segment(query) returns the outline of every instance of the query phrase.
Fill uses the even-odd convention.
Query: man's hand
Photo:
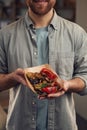
[[[18,70],[17,68],[14,72],[7,74],[0,74],[0,91],[6,90],[15,86],[20,83],[26,86],[27,86],[27,83],[25,79],[25,73],[23,69],[19,68]]]
[[[49,98],[53,97],[57,97],[62,96],[67,90],[68,92],[69,85],[67,81],[61,79],[59,80],[58,81],[59,87],[58,85],[59,88],[57,92],[56,93],[48,94],[47,98],[48,97]]]
[[[67,91],[68,91],[69,86],[68,81],[63,80],[58,77],[57,84],[58,82],[58,91],[55,93],[48,94],[46,97],[42,96],[39,96],[40,99],[49,98],[53,98],[61,96]]]
[[[58,77],[57,83],[58,81],[58,92],[50,94],[49,94],[45,97],[39,96],[40,99],[49,98],[53,98],[61,96],[64,94],[66,94],[64,93],[68,91],[71,92],[78,92],[82,91],[85,87],[85,83],[81,78],[77,77],[75,78],[74,78],[70,80],[63,80],[59,78]]]
[[[13,82],[14,81],[22,84],[26,86],[27,86],[27,83],[25,77],[25,73],[23,69],[19,68],[12,73],[11,74]]]

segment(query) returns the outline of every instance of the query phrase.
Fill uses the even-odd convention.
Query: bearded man
[[[0,30],[0,91],[3,91],[7,89],[10,89],[8,116],[7,118],[6,129],[9,130],[78,130],[76,122],[75,108],[74,103],[73,96],[73,92],[83,95],[87,94],[87,35],[85,31],[78,25],[67,20],[57,15],[54,6],[57,0],[26,0],[26,5],[27,3],[28,10],[23,18],[21,18],[17,21],[8,25]],[[39,97],[34,93],[30,89],[27,85],[25,77],[25,73],[24,69],[27,68],[37,66],[43,64],[49,64],[52,68],[58,75],[60,78],[60,89],[55,93],[48,94],[46,97]]]

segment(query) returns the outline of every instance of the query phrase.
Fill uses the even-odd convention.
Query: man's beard
[[[49,1],[51,0],[31,0],[33,1],[29,3],[29,6],[33,13],[35,13],[37,15],[42,16],[46,14],[54,7],[55,3],[55,1],[51,2]],[[47,6],[44,7],[44,3],[43,4],[39,4],[38,3],[39,2],[45,2],[46,2]],[[37,4],[39,5],[38,6],[39,7],[37,7],[36,3]]]
[[[50,0],[31,0],[34,2],[48,2]]]

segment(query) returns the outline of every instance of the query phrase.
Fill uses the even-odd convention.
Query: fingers
[[[12,78],[14,82],[20,83],[26,86],[27,86],[27,83],[25,77],[25,71],[23,69],[19,68],[15,70],[12,74]]]
[[[39,94],[38,98],[42,100],[42,99],[46,99],[48,97],[46,96],[40,96]]]
[[[63,80],[61,80],[60,87],[58,90],[58,92],[50,94],[49,93],[47,97],[49,98],[53,98],[61,96],[66,93],[64,92],[67,92],[69,87],[69,85],[67,81]]]
[[[58,97],[63,95],[65,92],[66,91],[62,90],[56,93],[49,94],[45,96],[38,96],[38,98],[42,100],[43,99],[49,98],[47,99],[49,99]]]
[[[56,80],[58,85],[59,89],[63,88],[63,85],[64,83],[62,79],[59,78]]]
[[[27,86],[27,82],[26,82],[25,78],[18,75],[17,74],[16,79],[19,83],[21,83],[25,86]]]
[[[63,90],[56,93],[50,94],[49,93],[47,97],[49,98],[53,98],[61,96],[66,92]]]
[[[48,99],[53,98],[55,98],[63,95],[63,93],[64,95],[67,90],[67,82],[60,79],[59,81],[58,79],[58,87],[57,92],[51,93],[52,94],[48,94],[45,96],[39,96],[39,99],[43,99],[48,98]]]
[[[24,76],[25,74],[24,70],[20,68],[19,68],[14,72],[18,75]]]

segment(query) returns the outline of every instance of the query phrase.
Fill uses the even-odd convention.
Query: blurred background
[[[87,32],[87,13],[86,15],[87,9],[87,0],[57,0],[55,7],[56,10],[58,14],[59,15],[69,20],[78,24],[84,28]],[[6,26],[6,25],[11,23],[17,20],[25,14],[27,9],[25,2],[25,0],[0,0],[0,29]],[[77,122],[79,130],[87,130],[87,96],[80,96],[76,94],[74,94],[75,104],[76,108],[76,112]],[[7,115],[9,94],[9,90],[1,92],[0,93],[0,112],[1,110],[0,117],[0,130],[5,130],[4,126],[5,126],[6,117]]]

